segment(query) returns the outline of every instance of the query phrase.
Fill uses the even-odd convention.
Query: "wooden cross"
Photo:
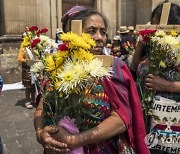
[[[77,34],[80,35],[82,34],[82,20],[72,20],[71,23],[71,30],[72,32]]]
[[[158,30],[162,30],[168,32],[174,30],[178,32],[180,32],[180,25],[167,25],[169,15],[171,4],[172,3],[164,3],[163,5],[162,12],[160,20],[160,24],[158,25],[136,25],[136,30],[138,31],[146,29]]]
[[[71,23],[71,30],[72,32],[77,34],[80,35],[82,34],[82,20],[72,20]],[[109,66],[113,66],[114,57],[110,55],[95,55],[95,57],[103,61],[103,65],[109,67]]]

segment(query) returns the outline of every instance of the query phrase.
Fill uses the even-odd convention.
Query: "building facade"
[[[111,39],[114,36],[120,25],[125,25],[129,26],[131,25],[135,26],[137,24],[146,24],[150,19],[150,15],[153,9],[157,4],[164,0],[42,0],[0,0],[0,45],[0,51],[2,52],[3,47],[1,44],[7,42],[11,43],[12,42],[21,40],[21,36],[27,26],[37,25],[39,28],[45,27],[49,29],[48,34],[50,37],[55,38],[56,29],[62,27],[61,23],[61,19],[62,15],[74,5],[82,5],[89,8],[93,8],[98,10],[103,13],[106,17],[109,24],[108,33]],[[173,2],[180,4],[180,0],[170,0]]]

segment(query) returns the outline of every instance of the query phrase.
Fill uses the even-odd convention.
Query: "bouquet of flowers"
[[[135,44],[131,43],[128,41],[124,43],[123,46],[128,53],[128,55],[133,55],[135,51]]]
[[[40,59],[42,55],[49,53],[54,50],[56,50],[58,46],[57,45],[54,40],[53,40],[47,36],[46,35],[47,31],[48,33],[48,29],[46,28],[39,29],[37,26],[34,26],[30,27],[26,27],[27,30],[24,33],[23,42],[21,43],[21,47],[27,50],[28,50],[28,54],[31,60],[34,60],[36,56]]]
[[[180,34],[175,31],[167,32],[155,30],[143,30],[138,33],[143,37],[143,40],[145,43],[147,51],[147,55],[149,66],[149,71],[148,73],[167,78],[168,77],[163,74],[166,70],[170,69],[176,72],[177,71],[180,64]],[[151,110],[152,100],[154,96],[155,92],[144,91],[142,101],[143,109],[146,115],[147,115],[151,114]]]
[[[46,124],[58,124],[63,127],[72,132],[78,132],[77,127],[81,121],[82,114],[84,113],[91,112],[85,110],[82,103],[87,91],[86,92],[87,88],[93,86],[97,80],[103,77],[110,77],[111,75],[112,68],[103,66],[103,62],[95,57],[90,51],[95,45],[95,42],[91,38],[89,34],[82,33],[82,35],[80,36],[71,32],[61,34],[61,39],[63,42],[63,44],[59,45],[57,53],[53,54],[42,55],[40,61],[32,66],[31,71],[34,75],[38,73],[43,72],[44,79],[46,79],[46,87],[43,92],[45,118],[49,119]]]

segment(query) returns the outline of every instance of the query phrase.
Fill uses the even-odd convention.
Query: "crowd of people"
[[[137,40],[138,35],[134,28],[134,26],[120,26],[119,30],[118,30],[116,35],[113,38],[112,43],[107,42],[106,47],[110,49],[110,55],[116,56],[117,57],[124,61],[129,66],[131,65],[131,61],[133,53],[135,52],[135,48]]]
[[[92,121],[97,121],[93,126],[89,122],[85,130],[80,124],[80,133],[72,134],[62,127],[54,125],[45,125],[46,117],[43,116],[45,114],[43,97],[40,96],[34,116],[34,125],[38,142],[44,147],[44,154],[59,153],[71,153],[71,150],[81,146],[85,154],[117,154],[115,153],[124,154],[170,154],[175,152],[180,153],[180,147],[177,143],[174,151],[164,143],[160,145],[165,148],[155,147],[153,149],[149,149],[149,147],[146,135],[156,128],[157,131],[161,131],[166,130],[162,124],[154,124],[157,122],[152,115],[146,115],[143,113],[141,101],[141,95],[144,89],[155,92],[155,97],[159,104],[162,102],[165,103],[173,102],[175,106],[179,107],[180,89],[180,76],[179,71],[176,71],[170,69],[166,70],[165,74],[170,76],[158,76],[148,73],[149,64],[147,55],[145,49],[145,42],[143,42],[142,37],[137,35],[134,26],[121,26],[111,41],[107,36],[108,26],[106,19],[102,14],[95,10],[88,9],[81,6],[75,6],[63,15],[61,20],[63,29],[57,29],[56,38],[56,42],[59,46],[63,42],[59,39],[61,34],[71,31],[71,20],[82,20],[82,31],[91,35],[91,38],[95,41],[96,45],[91,52],[95,55],[113,55],[112,76],[107,79],[102,79],[95,84],[89,92],[92,97],[88,99],[88,103],[94,106],[93,110],[96,110],[101,118],[97,119],[92,115],[83,115],[84,119],[87,118]],[[24,50],[20,49],[18,59],[22,64],[22,79],[23,83],[26,88],[25,92],[26,102],[25,106],[28,108],[33,108],[32,104],[35,103],[35,87],[30,78],[30,68],[28,64],[29,58]],[[180,25],[180,7],[172,2],[168,20],[168,24],[173,25]],[[164,2],[160,4],[153,10],[151,18],[151,24],[159,24]],[[175,127],[173,125],[173,131],[177,136],[180,135],[180,125],[179,123],[180,117],[177,117],[177,123]],[[96,97],[100,94],[107,97],[106,101],[100,97]],[[174,71],[177,80],[168,72]],[[97,106],[95,102],[98,100],[102,103]],[[2,86],[1,75],[0,77],[0,90]],[[106,107],[105,111],[102,112],[102,108]],[[139,72],[146,71],[143,75]],[[166,134],[166,138],[170,137]]]

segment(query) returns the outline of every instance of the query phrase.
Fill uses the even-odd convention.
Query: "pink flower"
[[[31,44],[31,48],[37,47],[36,46],[39,42],[40,44],[40,39],[38,38],[37,38],[33,40]]]

